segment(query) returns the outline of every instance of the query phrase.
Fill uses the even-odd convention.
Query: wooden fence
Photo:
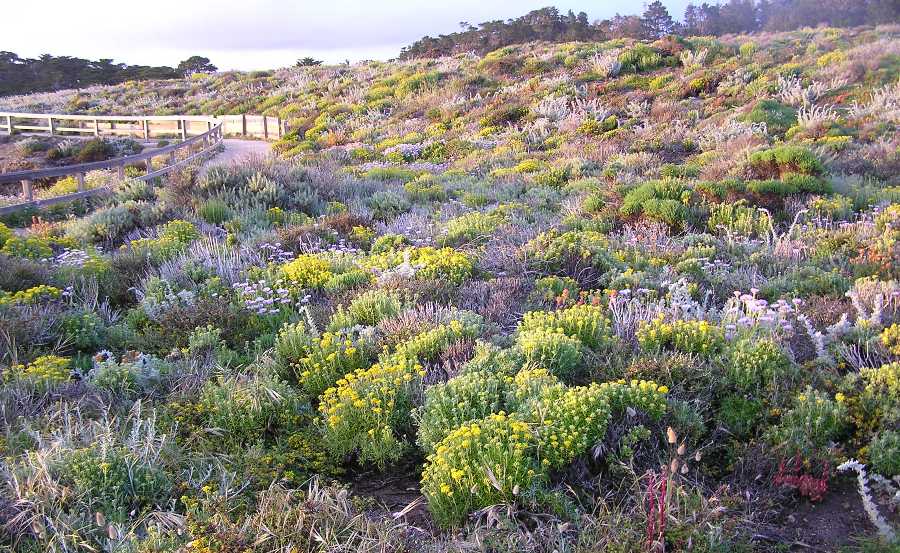
[[[10,134],[18,132],[38,133],[50,136],[95,136],[124,136],[146,140],[167,138],[184,140],[189,137],[207,132],[218,123],[222,124],[225,135],[269,140],[281,138],[286,130],[280,118],[260,115],[188,116],[105,116],[0,112],[0,129]]]
[[[120,181],[125,178],[125,167],[143,165],[146,170],[145,174],[135,177],[136,180],[146,181],[167,174],[181,166],[203,157],[211,155],[220,144],[224,136],[224,122],[213,118],[189,117],[167,117],[156,121],[176,121],[184,139],[176,143],[137,154],[103,161],[34,170],[0,173],[0,183],[21,182],[23,202],[0,208],[0,216],[30,207],[42,207],[110,192],[108,188],[85,189],[85,173],[97,170],[117,170]],[[35,199],[33,184],[35,180],[74,175],[77,181],[77,192],[49,198]],[[92,121],[95,133],[98,123],[95,118],[88,115],[86,120],[79,116],[44,116],[50,127],[37,127],[46,130],[53,129],[54,120],[63,120],[68,117],[77,117],[76,121]],[[155,129],[148,129],[147,118],[124,118],[141,123],[141,132],[148,134]],[[200,124],[206,125],[207,131],[193,136],[188,136],[188,131]],[[166,160],[161,168],[154,169],[153,160],[162,157]],[[131,133],[136,130],[113,127],[114,131],[126,130]],[[115,118],[115,123],[121,123],[123,119]],[[57,131],[62,131],[64,127],[58,127]],[[75,129],[79,127],[65,127]]]

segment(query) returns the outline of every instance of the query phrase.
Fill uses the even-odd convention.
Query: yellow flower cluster
[[[62,291],[55,287],[47,285],[41,285],[10,294],[0,291],[0,306],[19,303],[33,304],[46,299],[55,299],[60,297]]]
[[[563,386],[544,370],[529,369],[508,380],[508,397],[517,398],[523,409],[507,416],[502,411],[479,420],[463,424],[440,441],[428,457],[422,480],[422,490],[437,521],[444,526],[460,523],[469,512],[502,501],[509,501],[532,485],[546,478],[550,470],[563,468],[603,437],[612,414],[622,413],[627,406],[639,409],[656,419],[665,412],[667,388],[648,381],[623,381],[570,388]],[[542,391],[535,386],[543,382],[548,386]]]
[[[466,422],[479,419],[500,410],[505,386],[504,379],[488,371],[475,371],[454,378],[445,383],[432,386],[426,390],[424,406],[417,412],[418,426],[418,442],[426,453],[431,453],[437,443],[444,439],[446,435]]]
[[[534,485],[542,475],[532,455],[537,441],[529,425],[515,415],[510,415],[500,412],[473,423],[463,425],[449,434],[428,457],[422,480],[422,492],[428,501],[432,513],[439,524],[446,527],[459,522],[469,513],[484,506],[511,500]]]
[[[622,412],[629,407],[643,411],[652,417],[658,418],[665,412],[667,387],[658,385],[652,381],[632,380],[581,386],[567,389],[562,395],[551,394],[542,398],[533,411],[533,417],[538,424],[540,446],[538,456],[543,467],[557,469],[568,465],[579,455],[604,437],[608,422],[613,414]]]
[[[523,368],[513,377],[509,377],[509,388],[506,395],[506,403],[513,411],[521,411],[526,409],[529,401],[552,395],[558,396],[565,392],[565,387],[557,377],[544,368]]]
[[[318,407],[323,419],[326,442],[335,454],[345,455],[358,450],[360,461],[372,461],[382,467],[389,461],[396,460],[401,456],[403,447],[396,431],[408,425],[412,406],[412,392],[424,374],[422,367],[405,361],[392,364],[377,364],[368,369],[359,369],[338,380],[335,386],[325,390]]]
[[[520,333],[541,330],[559,332],[578,340],[585,346],[596,351],[609,346],[614,341],[610,322],[604,313],[604,309],[598,306],[585,304],[551,312],[537,311],[526,313],[518,329]]]
[[[299,256],[292,261],[284,265],[281,269],[285,277],[296,285],[305,288],[322,288],[332,277],[331,265],[328,261],[314,255],[305,254]]]
[[[883,346],[893,355],[900,356],[900,324],[895,323],[881,331],[880,340]]]
[[[363,368],[368,363],[368,357],[362,347],[356,344],[349,338],[336,334],[326,332],[322,335],[317,344],[313,344],[306,355],[291,365],[298,381],[310,396],[317,397],[334,384],[341,376]]]
[[[678,320],[668,323],[661,316],[648,323],[642,323],[637,332],[637,337],[640,345],[643,349],[651,351],[659,351],[669,349],[686,353],[694,353],[704,355],[711,355],[716,353],[724,346],[724,331],[719,327],[711,324],[705,320]]]
[[[474,269],[474,262],[466,253],[447,247],[438,249],[431,247],[410,247],[402,250],[393,249],[387,252],[372,256],[366,262],[367,267],[382,269],[389,269],[399,266],[408,258],[411,265],[417,267],[417,277],[429,279],[437,279],[447,281],[453,284],[459,284],[470,277]]]
[[[70,359],[54,355],[45,355],[37,358],[29,364],[25,365],[20,364],[12,367],[11,374],[15,377],[25,380],[40,388],[46,388],[67,381],[71,376]]]

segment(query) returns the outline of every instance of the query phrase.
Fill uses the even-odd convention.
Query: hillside
[[[197,172],[195,167],[151,184],[91,173],[88,186],[114,184],[111,195],[7,216],[0,226],[0,452],[0,545],[19,551],[88,549],[143,552],[436,551],[896,551],[900,432],[900,25],[635,41],[524,43],[477,55],[208,75],[0,98],[0,110],[110,114],[263,114],[282,117],[291,132],[274,146],[278,156]],[[63,144],[15,135],[1,149],[15,168]],[[72,178],[36,184],[47,194],[75,190]],[[866,466],[861,495],[854,460]]]

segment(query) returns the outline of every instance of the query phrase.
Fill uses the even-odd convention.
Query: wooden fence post
[[[150,136],[150,132],[149,130],[150,124],[149,120],[146,119],[142,121],[143,125],[143,136],[144,140],[149,140]]]
[[[12,116],[8,115],[6,117],[6,124],[8,133],[12,136],[13,132]]]
[[[147,174],[151,173],[153,170],[152,161],[152,157],[148,158],[147,158],[145,162],[146,166],[146,170]]]
[[[54,126],[53,117],[48,117],[48,125],[50,137],[54,135]]]
[[[120,181],[125,179],[125,169],[124,165],[119,165],[117,169],[118,169],[118,178]]]
[[[83,173],[79,173],[76,175],[77,187],[77,192],[81,192],[85,190],[85,174]]]
[[[94,134],[95,138],[100,136],[99,121],[98,119],[94,119],[93,122]]]
[[[277,125],[277,138],[281,139],[283,135],[282,128],[282,121],[280,117],[276,117]]]
[[[182,140],[186,140],[187,136],[186,121],[184,120],[179,120],[179,122],[181,129],[181,136]]]
[[[32,202],[34,199],[32,184],[31,180],[22,180],[21,182],[22,186],[23,194],[27,202]]]
[[[242,136],[246,137],[247,135],[247,125],[246,114],[241,114],[242,124],[242,130],[241,132]]]

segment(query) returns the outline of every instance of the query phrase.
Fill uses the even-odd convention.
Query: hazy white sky
[[[286,66],[307,55],[331,62],[395,58],[402,47],[427,34],[434,36],[458,30],[460,20],[472,23],[516,17],[551,4],[562,10],[586,11],[592,20],[643,11],[644,2],[621,0],[369,0],[74,0],[0,0],[0,19],[5,21],[0,48],[30,57],[46,53],[95,59],[108,58],[132,64],[173,65],[192,54],[207,56],[221,69],[262,69]],[[681,18],[688,0],[663,0],[674,17]]]

